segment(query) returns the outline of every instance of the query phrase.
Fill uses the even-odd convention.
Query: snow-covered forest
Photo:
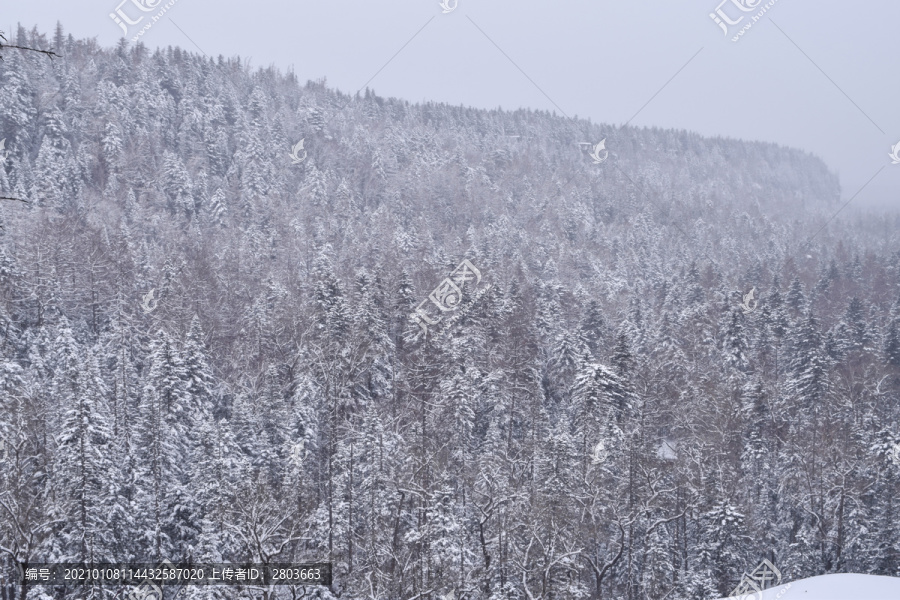
[[[238,59],[123,44],[109,50],[58,29],[52,36],[18,29],[9,43],[57,50],[58,58],[6,48],[0,62],[0,139],[6,139],[0,192],[0,211],[0,572],[12,578],[15,561],[332,561],[334,587],[306,588],[307,597],[358,599],[708,599],[724,596],[764,557],[776,563],[787,581],[831,572],[900,576],[900,465],[890,459],[900,431],[900,215],[832,217],[842,205],[837,176],[814,155],[772,144],[704,137],[684,131],[612,126],[538,111],[489,111],[339,92],[276,70],[253,68]],[[465,258],[480,271],[453,311],[436,311],[429,295]],[[202,587],[183,592],[191,598],[247,598],[248,589]],[[431,306],[427,338],[410,314]],[[608,157],[599,163],[587,153],[604,138]],[[60,597],[59,589],[34,587],[28,597]],[[112,597],[118,588],[95,588],[93,598]],[[2,598],[20,597],[16,586],[4,585]],[[278,588],[279,597],[302,597],[303,591]],[[70,588],[66,598],[86,598],[84,589]]]

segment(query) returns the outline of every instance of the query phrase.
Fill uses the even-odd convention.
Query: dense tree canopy
[[[0,63],[0,134],[10,152],[0,170],[0,195],[27,198],[31,204],[0,202],[0,570],[11,576],[14,561],[332,561],[335,584],[320,597],[400,599],[660,598],[700,600],[726,595],[764,556],[775,561],[788,580],[822,573],[858,572],[900,576],[900,468],[888,455],[900,438],[900,218],[829,219],[838,207],[838,178],[814,155],[770,144],[706,138],[684,131],[611,126],[534,111],[490,111],[342,93],[271,69],[251,70],[238,59],[207,59],[175,48],[151,53],[142,45],[103,49],[57,30],[56,59],[11,49]],[[455,297],[445,281],[465,258],[482,273]],[[578,143],[604,138],[610,158],[596,165]],[[427,298],[442,286],[455,310],[441,311]],[[422,302],[431,320],[427,336],[410,316]],[[48,47],[41,34],[19,30],[20,45]],[[199,590],[204,598],[237,598],[237,588]],[[289,151],[302,138],[307,157],[296,164]],[[748,312],[740,304],[752,287],[759,306]]]

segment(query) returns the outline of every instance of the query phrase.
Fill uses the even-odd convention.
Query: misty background
[[[486,2],[459,0],[456,10],[444,15],[437,0],[293,2],[214,2],[210,0],[179,0],[140,40],[150,48],[176,46],[214,56],[250,58],[252,66],[292,69],[300,81],[326,79],[329,86],[350,94],[367,86],[382,96],[487,108],[547,110],[609,124],[687,129],[704,135],[768,141],[807,150],[825,161],[841,177],[842,204],[858,193],[846,210],[897,208],[900,168],[887,155],[900,138],[900,78],[896,77],[896,25],[900,20],[900,4],[886,1],[851,4],[847,2],[780,0],[736,44],[708,17],[718,4],[716,0],[641,3],[510,0]],[[94,37],[101,46],[112,47],[123,35],[110,16],[119,0],[52,1],[4,4],[0,25],[8,33],[18,24],[51,32],[58,20],[75,38]],[[141,14],[128,1],[122,9],[131,15]],[[730,3],[722,10],[737,15]]]

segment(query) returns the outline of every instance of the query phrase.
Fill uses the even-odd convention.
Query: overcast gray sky
[[[899,1],[777,0],[736,43],[731,38],[772,0],[735,0],[623,1],[445,0],[454,10],[444,13],[438,0],[352,0],[286,1],[174,0],[174,5],[139,38],[150,47],[176,45],[192,51],[251,59],[253,67],[293,68],[301,82],[326,78],[329,86],[351,93],[367,85],[381,96],[395,96],[413,102],[427,100],[485,108],[530,108],[589,118],[594,122],[689,129],[705,135],[769,141],[811,151],[840,175],[844,203],[857,195],[847,208],[900,207],[900,168],[888,155],[900,139],[900,69],[898,65]],[[50,36],[57,21],[74,37],[94,37],[102,46],[113,46],[124,33],[109,15],[117,10],[139,24],[128,27],[129,39],[171,0],[74,0],[4,1],[0,14],[1,29],[36,26]],[[725,33],[709,16],[718,9],[730,21],[743,20]],[[156,8],[142,13],[137,4]]]

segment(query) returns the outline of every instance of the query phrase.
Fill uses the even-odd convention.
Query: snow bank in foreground
[[[762,600],[795,600],[900,600],[900,578],[860,574],[828,574],[799,580],[764,590]],[[760,600],[754,596],[749,596],[746,600]]]

